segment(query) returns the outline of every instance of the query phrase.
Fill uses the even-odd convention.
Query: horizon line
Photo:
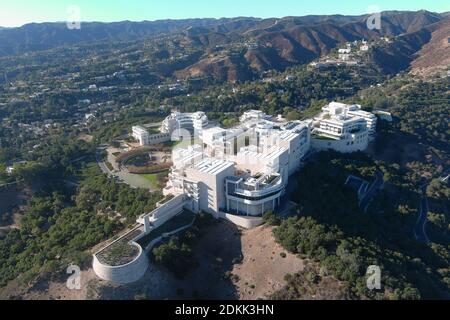
[[[361,17],[366,16],[372,13],[367,13],[355,14],[344,14],[340,13],[330,14],[308,14],[296,16],[295,15],[289,16],[274,16],[268,17],[246,16],[203,17],[183,18],[169,18],[149,20],[146,19],[142,20],[129,20],[129,19],[109,21],[93,20],[80,21],[80,23],[98,23],[109,24],[125,22],[137,23],[150,22],[173,21],[200,20],[210,20],[241,19],[251,19],[266,20],[275,19],[298,18],[316,16],[329,17],[333,16],[356,17]],[[31,21],[25,23],[21,25],[13,26],[4,26],[0,25],[0,28],[5,29],[11,29],[20,28],[28,25],[37,24],[60,24],[67,23],[67,21]],[[440,12],[430,11],[426,9],[422,9],[418,10],[384,10],[379,13],[398,12],[418,12],[422,11],[431,13],[440,14],[450,13],[450,11],[446,11]]]

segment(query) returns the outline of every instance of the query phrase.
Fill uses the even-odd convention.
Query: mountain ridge
[[[254,28],[261,32],[266,25],[270,26],[275,21],[282,24],[284,28],[299,25],[309,26],[323,23],[327,21],[337,25],[359,22],[361,24],[368,15],[353,16],[337,15],[312,15],[300,17],[269,18],[265,19],[248,17],[226,18],[216,19],[212,18],[175,20],[171,19],[152,21],[144,21],[138,22],[124,21],[107,23],[101,22],[81,22],[81,30],[69,30],[64,22],[44,23],[30,23],[17,28],[0,29],[0,55],[16,54],[29,50],[44,50],[64,45],[71,45],[84,42],[90,42],[106,40],[132,40],[159,35],[183,32],[190,27],[198,27],[207,28],[203,31],[226,33],[239,32],[237,33],[247,32]],[[441,14],[424,11],[415,12],[411,11],[388,11],[382,13],[383,22],[397,26],[396,32],[405,31],[405,25],[412,19],[421,19],[426,20],[442,18]],[[432,23],[429,21],[423,21],[421,25]],[[414,21],[413,27],[421,22]],[[389,29],[387,33],[394,32]],[[410,32],[415,30],[406,30]]]
[[[224,74],[234,74],[228,81],[247,80],[254,74],[273,69],[281,70],[292,65],[307,63],[327,54],[339,45],[361,39],[373,40],[385,35],[399,37],[399,42],[380,49],[376,49],[371,58],[381,71],[391,74],[395,74],[408,68],[413,60],[413,55],[423,47],[431,38],[431,31],[427,27],[437,24],[444,19],[433,13],[423,11],[416,14],[410,12],[402,13],[398,16],[393,12],[386,13],[382,18],[382,30],[369,30],[366,25],[366,20],[361,17],[340,17],[340,23],[333,22],[330,17],[322,17],[310,25],[306,25],[302,22],[304,18],[287,18],[275,21],[271,20],[272,25],[247,31],[245,35],[258,43],[267,44],[247,51],[238,61],[237,65],[233,68],[232,60],[222,55],[219,60],[216,54],[211,56],[206,55],[197,63],[181,71],[177,71],[176,75],[182,78],[206,75],[222,79]],[[218,71],[222,65],[223,72]],[[348,22],[349,18],[353,22]],[[411,20],[411,24],[406,23]]]
[[[94,22],[81,24],[81,30],[69,30],[64,23],[34,23],[11,29],[0,29],[0,57],[80,44],[92,44],[103,41],[146,41],[158,37],[162,38],[167,47],[176,42],[195,48],[198,52],[191,56],[187,63],[179,63],[167,67],[165,73],[181,78],[209,76],[217,80],[234,82],[253,79],[263,72],[272,69],[281,70],[294,65],[308,63],[329,53],[339,45],[361,39],[374,40],[384,36],[398,38],[393,44],[375,49],[370,56],[382,71],[389,73],[395,73],[409,68],[415,54],[432,39],[432,27],[449,18],[448,13],[436,13],[423,10],[419,11],[387,11],[381,13],[382,30],[369,30],[366,22],[369,15],[348,16],[344,15],[313,15],[298,17],[270,18],[266,19],[241,17],[214,19],[203,19],[167,20],[132,22],[127,21],[110,23]],[[233,47],[242,47],[236,50],[226,48]]]

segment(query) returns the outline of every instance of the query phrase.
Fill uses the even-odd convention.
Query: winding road
[[[414,229],[414,233],[416,240],[422,243],[428,244],[431,242],[427,234],[426,229],[426,225],[428,221],[429,207],[428,202],[427,191],[428,183],[426,183],[421,186],[422,197],[421,195],[420,214]],[[449,178],[450,173],[450,169],[446,169],[443,173],[439,179],[445,183]]]
[[[426,184],[421,187],[422,191],[422,195],[420,209],[420,214],[415,227],[414,230],[414,234],[417,240],[422,243],[428,244],[431,242],[430,241],[426,232],[426,225],[428,221],[428,214],[429,210],[428,205],[428,200],[426,192],[428,185],[429,184]]]
[[[1,188],[9,186],[16,185],[22,182],[24,180],[18,180],[20,181],[10,182],[12,183],[7,183],[0,185],[0,189]]]
[[[360,203],[360,208],[365,212],[367,212],[368,207],[371,201],[380,188],[383,186],[384,182],[384,174],[379,169],[375,174],[375,179],[374,181],[369,188],[369,189],[361,200]]]

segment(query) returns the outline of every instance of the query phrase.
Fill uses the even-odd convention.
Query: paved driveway
[[[375,175],[375,180],[371,185],[366,193],[362,199],[360,203],[360,207],[365,213],[371,201],[381,187],[383,186],[384,182],[384,176],[382,172],[378,170]]]
[[[416,238],[419,242],[427,244],[431,242],[430,241],[426,232],[426,225],[428,221],[428,214],[429,212],[427,195],[426,194],[427,185],[426,185],[422,187],[422,195],[420,209],[420,214],[415,227],[414,232]]]

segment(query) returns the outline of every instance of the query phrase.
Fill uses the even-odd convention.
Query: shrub
[[[275,226],[280,224],[280,220],[276,215],[274,212],[270,211],[263,215],[263,222],[268,225]]]

